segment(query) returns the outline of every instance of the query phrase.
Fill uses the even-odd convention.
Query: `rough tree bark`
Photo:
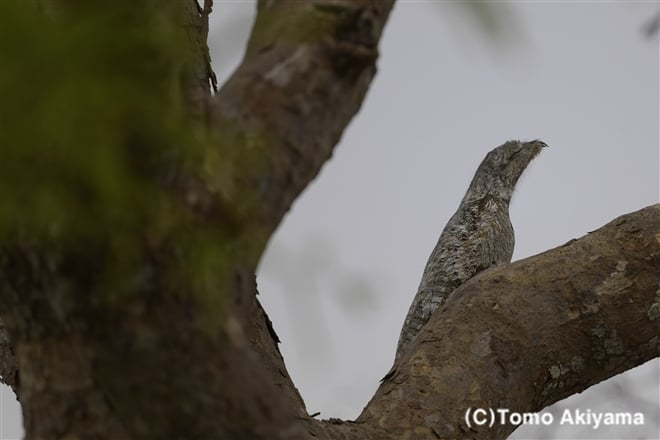
[[[660,354],[660,204],[618,218],[594,233],[537,256],[485,272],[463,285],[415,339],[407,356],[399,360],[356,422],[334,420],[320,421],[309,417],[284,365],[270,321],[258,303],[254,272],[267,241],[290,206],[330,156],[345,127],[358,110],[376,71],[377,45],[394,0],[261,1],[244,61],[216,95],[205,42],[212,1],[180,0],[180,19],[189,34],[190,49],[181,80],[189,113],[202,124],[221,158],[194,178],[180,177],[165,187],[174,198],[183,194],[198,216],[222,229],[234,224],[222,245],[230,267],[223,268],[224,282],[217,293],[224,303],[211,327],[203,323],[205,302],[193,294],[167,294],[167,272],[177,260],[159,256],[173,252],[163,243],[147,250],[153,258],[144,263],[149,282],[138,287],[128,301],[110,304],[95,299],[95,273],[103,261],[93,244],[67,253],[23,237],[3,245],[0,273],[0,348],[2,375],[21,399],[27,438],[173,438],[264,439],[505,438],[516,427],[508,425],[474,431],[463,424],[463,412],[469,407],[505,407],[518,411],[535,411]]]

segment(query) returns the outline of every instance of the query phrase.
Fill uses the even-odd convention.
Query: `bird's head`
[[[472,181],[466,197],[471,198],[481,198],[486,195],[497,196],[509,202],[512,193],[518,180],[528,165],[540,152],[547,144],[539,140],[524,142],[513,140],[505,143],[489,152],[480,165]]]

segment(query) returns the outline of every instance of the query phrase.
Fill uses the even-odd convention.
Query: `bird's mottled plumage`
[[[529,142],[510,141],[490,151],[480,165],[458,209],[446,225],[427,263],[417,292],[404,323],[397,348],[396,357],[400,357],[434,312],[455,289],[477,273],[490,267],[511,262],[514,245],[514,232],[509,216],[509,203],[517,181],[527,166],[546,144],[537,140]]]

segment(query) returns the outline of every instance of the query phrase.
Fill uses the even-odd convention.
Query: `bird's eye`
[[[522,151],[523,147],[521,144],[516,150],[512,151],[509,157],[509,159],[513,159],[518,153]]]

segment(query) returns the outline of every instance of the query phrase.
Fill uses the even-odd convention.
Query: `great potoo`
[[[477,273],[490,267],[511,262],[514,245],[514,232],[509,216],[509,206],[512,193],[519,178],[533,158],[547,145],[539,140],[529,142],[509,141],[489,152],[478,168],[460,205],[445,227],[425,267],[419,288],[406,317],[397,346],[396,358],[400,357],[432,315],[454,290]]]

